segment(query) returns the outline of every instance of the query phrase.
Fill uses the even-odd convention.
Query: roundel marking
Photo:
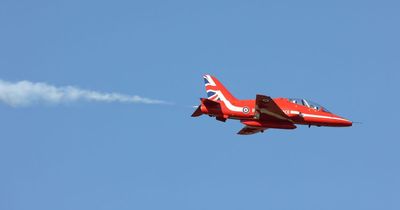
[[[247,107],[243,107],[243,111],[242,109],[243,113],[245,113],[246,114],[250,112],[250,109]]]

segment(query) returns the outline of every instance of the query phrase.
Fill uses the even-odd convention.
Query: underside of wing
[[[260,132],[265,132],[263,131],[267,129],[268,128],[254,127],[246,126],[240,130],[237,134],[242,135],[249,135],[254,134]]]
[[[262,120],[274,118],[277,120],[283,121],[287,121],[292,122],[292,121],[282,110],[274,101],[271,97],[262,95],[257,95],[256,98],[256,108],[255,108],[258,119]]]

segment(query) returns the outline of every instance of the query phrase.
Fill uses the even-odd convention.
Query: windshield
[[[318,110],[319,110],[330,113],[330,111],[329,111],[324,107],[315,102],[309,100],[296,98],[291,98],[287,100],[291,101],[290,102],[300,105],[306,106],[313,109]]]

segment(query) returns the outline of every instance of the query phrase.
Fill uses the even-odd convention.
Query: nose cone
[[[352,126],[352,121],[350,121],[346,119],[343,119],[346,121],[343,121],[343,126],[348,127]]]
[[[349,120],[339,116],[336,116],[336,120],[335,124],[340,127],[348,127],[352,126],[352,121]]]

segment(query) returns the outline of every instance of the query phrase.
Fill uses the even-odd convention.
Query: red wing
[[[249,135],[254,134],[260,132],[265,132],[263,131],[267,129],[268,128],[252,127],[246,126],[240,130],[237,134],[242,135]]]
[[[292,122],[292,121],[273,100],[271,97],[262,95],[257,95],[256,98],[256,109],[255,107],[256,112],[256,116],[261,120],[266,119],[270,120],[287,121]]]

